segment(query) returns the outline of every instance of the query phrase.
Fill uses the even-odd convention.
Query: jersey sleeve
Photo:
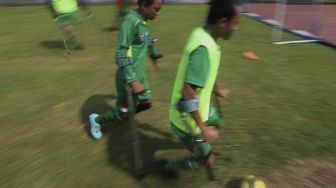
[[[116,46],[116,58],[120,58],[129,57],[129,53],[128,55],[127,52],[131,47],[134,39],[136,28],[135,22],[131,19],[124,19],[121,24],[119,33]]]
[[[184,82],[193,85],[197,87],[202,88],[204,87],[206,82],[210,63],[209,62],[209,57],[207,49],[203,46],[199,46],[193,51],[192,52],[189,57],[189,62],[187,68],[186,76]]]
[[[122,69],[126,79],[128,83],[137,80],[136,74],[133,65],[133,61],[131,53],[133,40],[135,35],[136,29],[135,21],[131,19],[126,19],[122,21],[117,41],[116,48],[115,56],[118,66]]]
[[[148,45],[149,53],[150,57],[155,61],[153,62],[157,62],[154,60],[156,60],[162,57],[162,56],[161,52],[157,49],[155,44],[157,39],[150,34],[149,33],[149,38]]]

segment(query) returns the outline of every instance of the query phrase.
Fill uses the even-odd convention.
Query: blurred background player
[[[114,19],[112,27],[109,29],[112,31],[119,30],[119,27],[122,20],[127,14],[131,10],[136,8],[136,4],[134,0],[116,0],[115,5],[116,9],[116,13]]]
[[[48,6],[51,11],[57,25],[61,28],[63,36],[69,47],[73,49],[79,50],[83,49],[83,47],[77,37],[73,30],[73,25],[79,23],[78,12],[78,2],[75,0],[47,0]],[[80,5],[83,5],[88,11],[88,9],[84,3],[80,1]],[[91,14],[90,10],[87,14]]]
[[[128,13],[122,21],[117,41],[115,56],[118,68],[115,75],[117,94],[116,108],[114,108],[101,115],[96,114],[92,114],[89,116],[90,124],[90,133],[94,139],[100,139],[102,136],[101,125],[116,120],[121,120],[128,117],[128,111],[129,105],[127,101],[127,94],[126,87],[130,86],[133,94],[134,104],[133,108],[138,112],[149,109],[151,106],[150,100],[152,96],[146,77],[146,66],[148,55],[152,58],[155,63],[163,56],[154,47],[153,37],[150,36],[147,25],[147,20],[154,20],[159,14],[159,12],[163,3],[163,0],[137,0],[138,9],[130,11]]]
[[[239,17],[239,11],[231,0],[212,0],[208,14],[205,26],[194,29],[189,38],[180,62],[172,94],[172,98],[169,115],[170,118],[172,131],[178,136],[184,146],[188,148],[193,154],[181,160],[165,161],[161,161],[160,165],[165,174],[171,176],[175,176],[179,174],[180,169],[185,168],[195,170],[199,168],[199,165],[204,166],[208,166],[213,165],[214,159],[210,142],[216,139],[219,135],[218,128],[224,127],[224,122],[220,117],[216,109],[210,106],[210,101],[214,89],[216,94],[222,97],[226,97],[225,92],[216,81],[220,60],[221,53],[220,46],[217,44],[219,39],[228,40],[237,28]]]

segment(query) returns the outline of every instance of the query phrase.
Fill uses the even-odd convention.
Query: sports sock
[[[115,113],[115,109],[114,108],[110,110],[109,110],[103,114],[98,116],[95,120],[97,123],[102,124],[110,122],[116,120],[118,118]]]
[[[67,41],[69,41],[69,42],[73,48],[75,48],[81,45],[76,36],[74,32],[70,31],[72,32],[68,33],[67,37]]]

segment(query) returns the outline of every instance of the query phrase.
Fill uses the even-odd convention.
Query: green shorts
[[[59,26],[59,27],[63,28],[69,25],[75,24],[79,23],[79,19],[77,13],[78,12],[73,12],[69,13],[63,13],[58,16],[56,20],[56,22]]]
[[[225,124],[224,125],[224,120],[222,119],[221,118],[219,113],[215,107],[211,106],[210,105],[209,112],[209,118],[208,116],[207,124],[210,126],[214,126],[219,129],[223,128]]]
[[[152,97],[151,91],[149,89],[145,89],[143,93],[133,95],[133,99],[135,104],[139,101],[150,100]],[[123,105],[121,104],[127,104],[127,92],[124,90],[117,90],[117,95],[116,106],[117,108],[121,106]]]
[[[120,107],[122,104],[126,104],[127,102],[127,93],[125,83],[121,76],[121,72],[119,71],[117,71],[116,80],[115,79],[117,91],[117,96],[116,107]],[[149,100],[152,99],[152,93],[149,87],[147,80],[143,80],[145,81],[139,81],[144,84],[144,92],[138,94],[134,94],[133,97],[133,98],[135,104],[139,101]]]
[[[178,128],[173,124],[171,124],[171,128],[174,133],[178,136],[184,146],[191,150],[193,152],[195,159],[199,159],[207,157],[211,152],[212,150],[211,146],[208,142],[204,140],[201,134],[193,136],[194,135],[189,134],[184,132]]]

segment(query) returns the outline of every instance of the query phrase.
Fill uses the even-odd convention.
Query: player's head
[[[211,0],[207,18],[206,23],[206,25],[211,26],[215,26],[216,30],[215,32],[217,37],[225,39],[229,39],[234,31],[237,30],[237,26],[239,21],[239,10],[234,4],[233,0]]]
[[[159,17],[159,12],[164,1],[165,0],[138,0],[137,3],[145,20],[154,20],[158,15]]]

